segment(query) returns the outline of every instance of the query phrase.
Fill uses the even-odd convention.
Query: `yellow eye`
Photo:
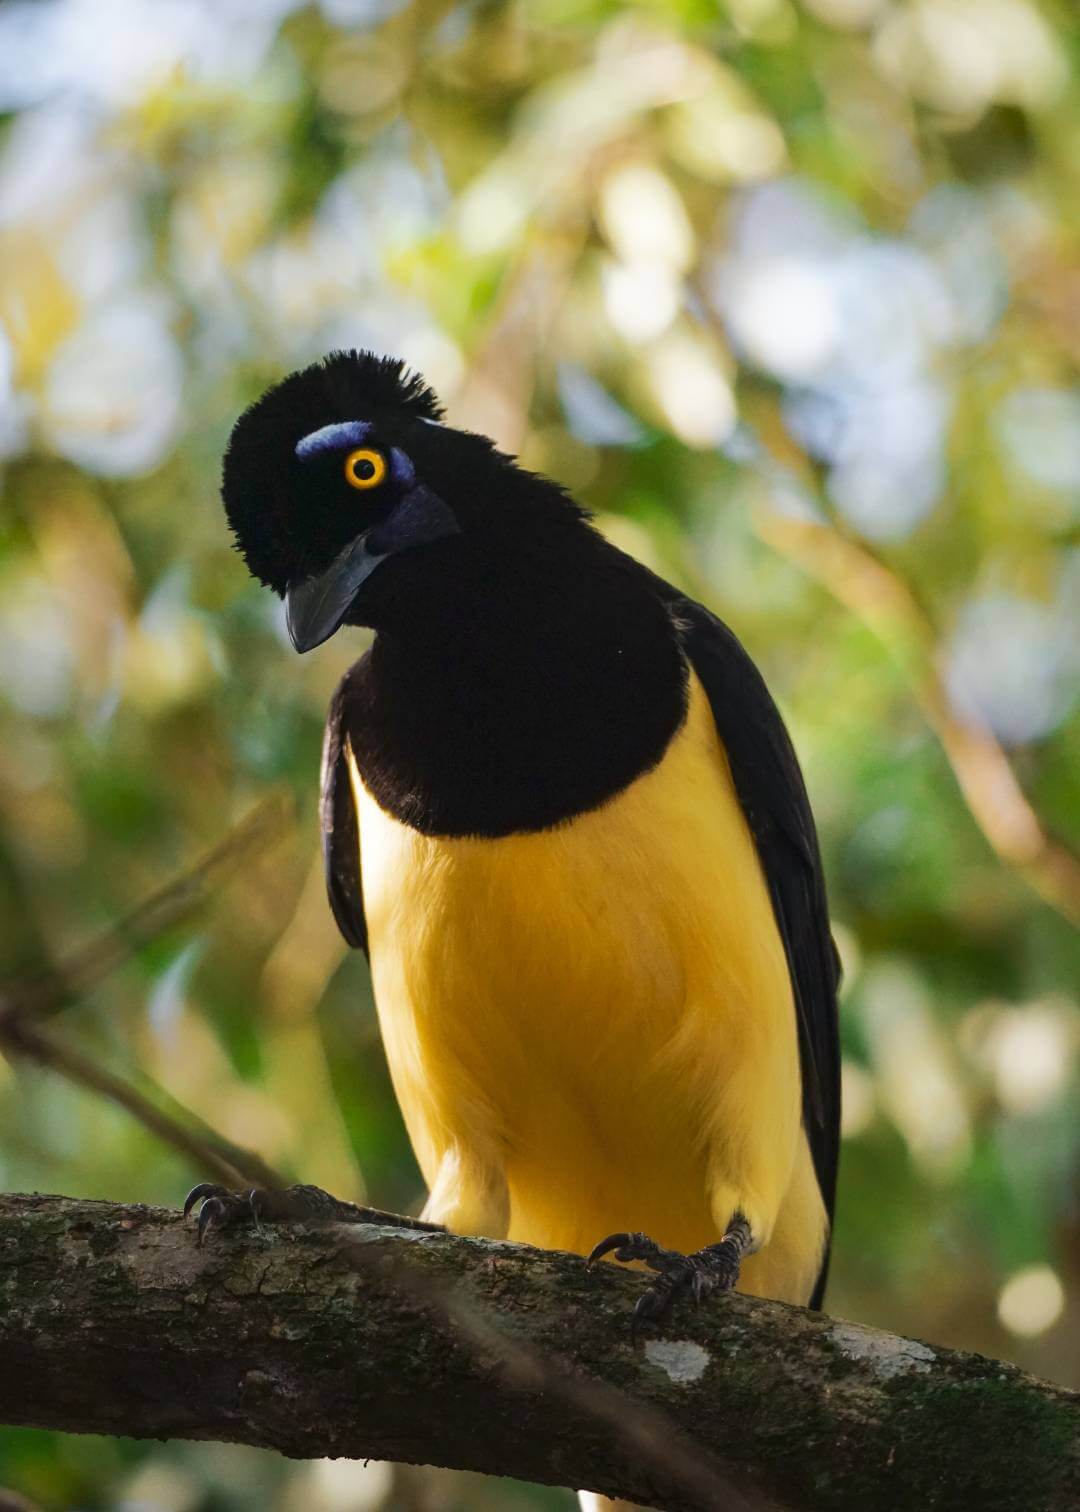
[[[359,490],[367,490],[377,487],[384,480],[387,470],[386,462],[381,452],[368,448],[359,448],[349,453],[344,460],[344,476],[349,485]]]

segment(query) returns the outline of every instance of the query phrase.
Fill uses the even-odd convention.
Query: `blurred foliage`
[[[1077,508],[1080,503],[1079,26],[1072,0],[538,0],[531,4],[265,0],[10,0],[0,11],[0,890],[4,977],[42,971],[195,861],[274,788],[295,794],[300,818],[194,921],[177,925],[65,1012],[53,1030],[167,1108],[178,1102],[282,1169],[393,1209],[422,1196],[382,1058],[363,958],[345,956],[323,898],[314,822],[319,739],[330,690],[359,647],[342,638],[303,662],[289,651],[277,607],[232,554],[215,491],[230,422],[269,380],[337,345],[364,345],[406,356],[438,387],[455,421],[481,428],[575,490],[616,538],[716,606],[758,658],[793,727],[819,818],[844,965],[845,1143],[830,1307],[846,1316],[1001,1356],[1076,1384],[1080,1290],[1076,1093],[1078,949],[1065,915],[1076,876],[1061,845],[1077,838]],[[2,1431],[0,1480],[50,1508],[292,1509],[569,1507],[569,1494],[371,1466],[303,1465],[216,1445],[145,1445]],[[119,1107],[23,1061],[0,1063],[0,1183],[174,1204],[198,1172]]]

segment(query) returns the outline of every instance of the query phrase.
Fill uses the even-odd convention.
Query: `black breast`
[[[524,555],[478,564],[476,576],[398,627],[380,631],[371,652],[355,666],[346,683],[346,725],[364,784],[383,808],[423,834],[495,836],[550,827],[603,803],[657,763],[686,716],[687,668],[669,611],[631,562],[603,542],[582,552],[579,537],[571,560]]]

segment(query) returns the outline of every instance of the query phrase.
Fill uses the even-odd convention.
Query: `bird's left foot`
[[[183,1210],[184,1218],[201,1202],[197,1228],[199,1246],[211,1227],[222,1229],[243,1223],[301,1223],[311,1225],[335,1223],[368,1223],[433,1232],[445,1232],[442,1225],[358,1205],[337,1198],[317,1186],[300,1184],[283,1189],[257,1188],[235,1192],[213,1183],[200,1183],[188,1193]]]
[[[611,1252],[619,1262],[641,1261],[657,1274],[657,1279],[642,1294],[636,1304],[631,1322],[634,1333],[644,1323],[663,1320],[678,1296],[689,1293],[696,1303],[715,1290],[725,1291],[733,1288],[738,1279],[742,1259],[752,1243],[749,1222],[740,1214],[736,1214],[721,1241],[688,1255],[665,1249],[644,1233],[617,1233],[609,1236],[596,1245],[587,1258],[588,1266]]]

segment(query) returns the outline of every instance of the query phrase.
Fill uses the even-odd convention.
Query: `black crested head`
[[[240,416],[232,432],[224,459],[222,491],[226,514],[239,549],[254,576],[283,596],[289,581],[319,564],[322,526],[330,524],[328,502],[316,479],[306,475],[294,451],[301,438],[335,422],[405,420],[438,423],[444,412],[433,390],[400,360],[366,352],[338,351],[282,380],[268,390]],[[330,545],[339,534],[331,528]]]
[[[435,394],[397,361],[339,352],[273,387],[238,420],[225,457],[223,492],[228,518],[250,571],[284,598],[289,633],[300,652],[322,643],[342,624],[369,625],[380,634],[350,675],[348,725],[351,748],[367,786],[384,808],[426,833],[503,834],[551,825],[604,801],[658,760],[685,713],[685,664],[670,614],[644,571],[605,541],[562,487],[520,467],[487,438],[443,424]]]
[[[523,541],[532,525],[580,528],[585,513],[556,485],[520,469],[485,437],[443,425],[440,402],[421,377],[395,359],[355,351],[335,353],[273,386],[238,419],[225,454],[222,491],[226,513],[238,546],[252,574],[286,600],[290,633],[299,651],[317,645],[343,623],[379,625],[388,614],[424,599],[441,569],[444,582],[452,563],[460,586],[477,557],[512,550],[512,537]]]

